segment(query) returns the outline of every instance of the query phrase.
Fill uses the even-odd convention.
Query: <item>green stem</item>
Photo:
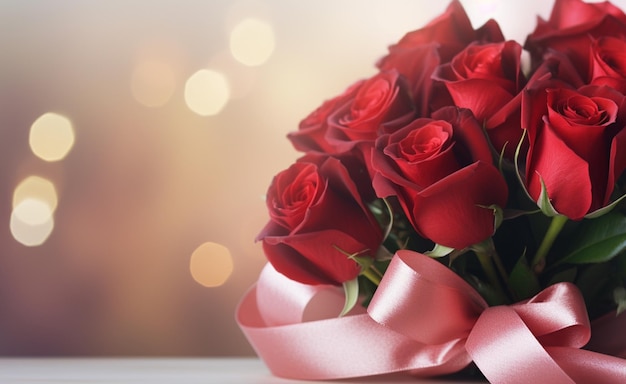
[[[558,235],[568,220],[567,216],[559,215],[554,216],[534,257],[531,264],[532,269],[537,275],[541,273],[545,267],[546,261],[546,257]]]
[[[379,273],[371,268],[366,268],[362,270],[362,275],[372,282],[377,286],[380,285],[381,279]]]
[[[488,239],[490,245],[489,252],[492,259],[496,266],[498,272],[501,278],[506,284],[508,293],[512,295],[512,291],[508,283],[509,282],[508,275],[500,257],[493,243],[492,237]]]
[[[472,247],[477,256],[482,268],[486,274],[490,282],[499,292],[504,299],[506,296],[501,281],[505,281],[507,291],[512,298],[512,291],[508,283],[508,275],[494,245],[492,237]],[[498,279],[498,273],[499,275],[502,280]]]
[[[489,254],[480,252],[475,252],[483,270],[487,276],[488,281],[496,291],[498,295],[498,300],[501,303],[489,303],[492,304],[504,304],[507,300],[501,283],[498,278],[497,273],[491,258]]]

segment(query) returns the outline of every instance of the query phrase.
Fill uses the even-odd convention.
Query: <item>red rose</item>
[[[435,74],[434,79],[443,82],[452,100],[451,104],[471,110],[478,121],[485,127],[495,149],[499,153],[506,147],[507,157],[512,158],[517,144],[520,140],[522,132],[520,125],[519,99],[518,94],[525,82],[524,76],[521,70],[520,59],[522,49],[520,45],[512,40],[506,42],[482,44],[472,43],[452,59],[450,63],[440,66]]]
[[[273,180],[267,194],[267,203],[271,219],[256,240],[262,240],[266,256],[275,269],[291,279],[307,284],[339,284],[356,278],[360,272],[360,266],[345,254],[357,254],[361,256],[371,256],[375,254],[382,240],[382,232],[374,217],[361,200],[359,194],[346,169],[338,160],[330,157],[307,156],[276,176]]]
[[[288,135],[296,149],[324,153],[339,159],[348,168],[364,199],[369,200],[374,197],[371,185],[370,154],[375,140],[380,134],[392,131],[406,124],[414,118],[415,114],[413,104],[407,89],[406,83],[396,70],[380,72],[368,79],[360,81],[351,86],[341,95],[325,103],[305,119],[300,125],[299,130]]]
[[[503,207],[507,200],[508,191],[506,182],[492,162],[492,157],[488,143],[479,124],[470,111],[450,106],[434,112],[432,118],[418,119],[394,133],[382,136],[377,140],[372,162],[376,173],[373,180],[374,188],[379,197],[396,195],[406,215],[419,234],[439,244],[458,249],[478,243],[492,235],[495,229],[494,211],[486,207],[494,205]]]
[[[296,149],[304,151],[317,151],[334,155],[353,152],[357,146],[363,142],[373,143],[380,133],[392,130],[407,123],[414,117],[414,111],[413,104],[404,81],[395,70],[381,72],[366,80],[362,80],[352,85],[341,95],[326,102],[301,122],[298,131],[289,133],[288,137]]]
[[[556,0],[549,19],[545,20],[538,18],[537,25],[532,34],[528,36],[524,48],[530,52],[534,63],[533,67],[538,66],[542,61],[543,55],[550,50],[554,50],[562,52],[569,56],[582,75],[587,77],[589,64],[589,47],[592,37],[609,36],[626,36],[626,15],[618,8],[607,1],[599,3],[586,3],[580,0]]]
[[[355,88],[352,98],[335,109],[328,117],[328,127],[326,135],[327,141],[334,147],[335,153],[344,153],[353,150],[355,146],[364,142],[372,144],[381,133],[392,131],[404,125],[414,117],[414,108],[405,83],[396,70],[380,72],[371,78],[361,83]]]
[[[474,41],[494,42],[504,40],[501,30],[494,20],[490,20],[478,30],[474,30],[470,21],[460,2],[455,0],[448,7],[445,12],[422,28],[408,33],[396,44],[392,45],[389,49],[389,53],[378,62],[378,67],[383,70],[396,69],[407,79],[414,98],[419,116],[427,116],[429,112],[429,107],[432,82],[431,76],[438,65],[447,62],[470,43]]]
[[[326,101],[309,115],[300,122],[298,131],[290,132],[288,138],[296,149],[303,152],[314,151],[324,153],[333,153],[334,149],[328,142],[326,136],[328,125],[328,116],[338,108],[349,102],[353,99],[356,91],[363,82],[361,81],[356,83],[344,91],[344,93],[332,99]]]
[[[616,89],[623,93],[626,93],[626,40],[610,37],[603,37],[593,41],[592,48],[591,79],[591,83],[595,85],[606,85]]]
[[[554,88],[555,82],[546,87],[541,87],[541,83],[535,84],[524,94],[524,119],[527,123],[529,144],[526,160],[525,183],[530,196],[539,203],[543,182],[552,205],[557,212],[574,220],[582,219],[586,215],[607,205],[613,192],[615,183],[626,167],[626,159],[625,96],[612,88],[595,86],[585,86],[577,90],[565,87]]]

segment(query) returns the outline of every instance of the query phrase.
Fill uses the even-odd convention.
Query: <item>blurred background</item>
[[[374,62],[406,32],[420,27],[443,11],[448,3],[429,0],[343,1],[235,0],[54,0],[0,0],[0,355],[250,355],[254,353],[234,322],[235,304],[257,277],[265,262],[260,247],[252,241],[267,219],[264,195],[273,175],[290,165],[298,156],[285,137],[310,111],[357,80],[374,74]],[[463,0],[475,28],[495,16],[507,38],[520,40],[534,28],[537,13],[547,18],[553,1]]]

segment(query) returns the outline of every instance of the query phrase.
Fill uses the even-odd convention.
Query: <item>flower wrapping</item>
[[[275,375],[289,378],[323,380],[404,372],[421,377],[462,373],[482,375],[492,383],[523,383],[626,382],[626,202],[626,13],[610,3],[586,3],[580,0],[556,0],[549,20],[540,19],[523,44],[506,40],[494,19],[474,30],[459,1],[452,1],[445,12],[420,29],[407,33],[378,61],[376,74],[353,84],[307,116],[287,138],[304,155],[272,180],[266,197],[270,220],[257,237],[269,262],[256,284],[243,298],[237,311],[237,322],[261,358]],[[522,61],[524,51],[528,52],[529,63]]]

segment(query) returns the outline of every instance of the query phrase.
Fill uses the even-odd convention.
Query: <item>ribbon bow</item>
[[[474,289],[455,273],[435,260],[413,251],[399,251],[392,260],[366,312],[361,310],[341,318],[328,317],[329,312],[338,313],[342,300],[341,292],[334,287],[305,285],[289,280],[267,264],[256,285],[243,298],[237,311],[238,324],[258,354],[276,376],[300,379],[336,379],[376,375],[405,371],[421,376],[443,375],[460,371],[473,361],[491,383],[516,383],[539,382],[562,383],[589,382],[626,383],[626,360],[612,356],[581,349],[589,340],[591,332],[584,302],[578,289],[570,283],[561,283],[548,287],[530,300],[509,306],[490,307]]]

